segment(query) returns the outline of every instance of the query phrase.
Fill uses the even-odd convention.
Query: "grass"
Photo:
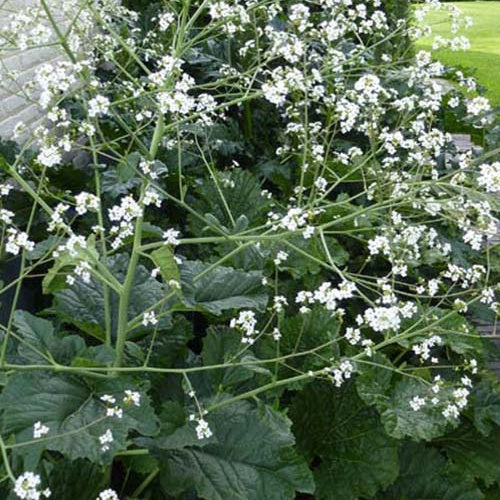
[[[436,57],[445,64],[470,68],[475,70],[473,74],[481,85],[488,89],[486,93],[493,105],[500,106],[500,1],[495,2],[487,1],[455,2],[464,13],[474,19],[474,26],[465,32],[471,43],[471,50],[465,51],[453,52],[449,50],[440,50],[436,52]],[[434,35],[450,36],[449,22],[445,11],[429,14],[427,20],[433,28]],[[418,42],[417,47],[428,49],[432,46],[432,39],[423,39]]]

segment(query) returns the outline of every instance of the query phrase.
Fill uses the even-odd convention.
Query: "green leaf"
[[[389,397],[392,387],[392,366],[386,356],[381,353],[376,353],[371,360],[379,366],[370,364],[358,363],[358,375],[356,378],[356,388],[359,396],[366,404],[384,408],[383,407]]]
[[[56,336],[52,323],[45,319],[37,317],[25,311],[18,310],[14,313],[13,324],[17,331],[20,340],[17,348],[18,354],[23,360],[36,364],[46,364],[51,358],[57,362],[63,364],[70,363],[75,356],[82,355],[86,348],[84,340],[80,337],[76,335]]]
[[[27,259],[31,261],[37,260],[49,254],[60,244],[65,240],[60,237],[54,235],[50,235],[47,239],[40,241],[36,243],[34,249],[26,253]]]
[[[99,493],[106,488],[108,479],[104,470],[97,465],[81,459],[73,461],[66,460],[58,461],[53,468],[49,476],[48,486],[51,488],[51,500],[93,500],[98,497]]]
[[[161,412],[159,417],[161,422],[160,434],[152,438],[139,438],[135,440],[137,445],[158,450],[180,450],[189,446],[203,447],[214,439],[212,438],[200,441],[197,436],[194,426],[189,423],[184,409],[178,401],[169,400],[163,403]]]
[[[295,279],[302,278],[309,274],[317,274],[324,269],[318,261],[325,261],[325,251],[319,237],[314,236],[309,239],[305,239],[301,235],[290,238],[290,242],[303,252],[300,252],[285,245],[283,248],[289,255],[288,261],[279,267],[286,269]],[[331,256],[334,263],[338,266],[342,266],[349,260],[349,255],[336,238],[326,235],[325,239]],[[307,256],[309,256],[318,260],[313,260]]]
[[[398,439],[409,437],[415,440],[431,440],[442,435],[453,426],[458,425],[458,421],[451,422],[444,418],[440,409],[429,404],[425,405],[417,411],[414,411],[410,405],[411,399],[416,396],[428,396],[429,388],[421,382],[413,378],[405,377],[397,382],[390,397],[379,406],[381,413],[381,419],[388,434]]]
[[[290,413],[294,424],[294,429],[299,447],[312,459],[319,458],[321,462],[315,473],[317,487],[316,498],[328,500],[354,500],[360,497],[371,497],[380,489],[392,483],[398,475],[398,443],[385,434],[376,411],[364,405],[355,392],[353,384],[346,385],[341,389],[337,389],[327,382],[315,382],[308,385],[294,398]]]
[[[442,440],[441,441],[448,456],[462,473],[481,480],[488,486],[496,483],[500,486],[500,462],[499,458],[500,442],[500,427],[496,427],[489,437],[482,437],[471,425],[464,425],[456,431]]]
[[[218,175],[217,186],[212,179],[205,179],[200,187],[196,191],[197,195],[193,207],[198,213],[211,214],[226,228],[232,228],[233,224],[228,214],[227,207],[231,213],[235,222],[243,215],[252,225],[259,220],[259,216],[265,213],[268,201],[261,193],[261,187],[257,178],[249,170],[235,169],[229,175],[222,173]],[[193,217],[189,217],[190,224],[193,234],[200,234],[206,224]]]
[[[78,279],[70,288],[55,293],[53,306],[50,311],[89,334],[103,339],[105,335],[105,299],[102,283],[92,277],[88,284]],[[147,309],[159,302],[166,294],[168,289],[158,281],[152,278],[149,271],[143,266],[138,265],[131,292],[128,316],[129,321],[140,315]],[[128,265],[129,257],[125,254],[114,255],[109,260],[109,269],[119,281],[123,283]],[[111,315],[112,331],[116,331],[118,312],[118,297],[113,291],[109,290]],[[166,315],[160,319],[158,327],[162,329],[167,327],[170,323],[170,316]],[[149,330],[140,325],[137,330]]]
[[[179,268],[175,259],[173,251],[167,246],[164,246],[154,251],[150,254],[155,264],[160,270],[162,277],[167,283],[171,280],[176,280],[174,281],[180,282],[180,275]]]
[[[376,498],[380,500],[481,500],[485,497],[472,481],[464,476],[460,477],[450,472],[445,457],[436,449],[420,444],[408,442],[403,447],[400,454],[400,464],[401,470],[400,475],[394,485]]]
[[[472,397],[473,417],[473,422],[477,430],[482,434],[488,436],[495,426],[500,426],[500,383],[487,380],[483,380],[475,385]]]
[[[87,247],[83,249],[79,247],[73,255],[66,251],[61,252],[59,256],[55,260],[53,266],[48,270],[43,279],[42,284],[42,289],[44,294],[50,294],[63,289],[67,288],[66,278],[68,273],[77,265],[82,261],[88,261],[89,257],[89,253],[96,261],[98,258],[98,253],[95,247],[95,238],[93,235],[87,239]]]
[[[258,271],[246,272],[229,267],[219,266],[207,272],[209,266],[199,261],[184,261],[180,267],[182,288],[187,305],[219,316],[223,310],[242,308],[249,308],[256,309],[261,311],[265,309],[268,299],[262,284],[262,273]]]
[[[171,494],[176,494],[194,487],[200,497],[208,500],[280,500],[294,497],[295,491],[312,493],[314,488],[311,474],[306,465],[299,457],[293,448],[294,438],[290,431],[290,422],[284,417],[267,407],[257,407],[247,402],[242,401],[215,411],[206,417],[214,434],[210,441],[205,444],[201,440],[194,444],[189,444],[183,448],[163,450],[153,442],[153,452],[160,456],[162,465],[161,480],[165,491]]]
[[[222,364],[230,362],[239,362],[250,363],[246,366],[238,366],[217,370],[210,370],[209,376],[213,386],[221,390],[226,389],[234,385],[251,379],[257,372],[268,377],[272,376],[271,372],[265,368],[266,365],[252,364],[255,359],[248,355],[242,359],[241,357],[236,357],[237,353],[242,350],[241,336],[232,329],[224,327],[210,327],[207,332],[207,336],[203,340],[202,358],[205,366],[212,365]]]
[[[140,181],[136,176],[136,169],[142,156],[137,152],[133,152],[123,159],[119,161],[116,167],[107,169],[102,173],[101,188],[101,193],[108,193],[114,198],[122,194],[127,194],[136,185],[140,183]]]
[[[0,396],[0,404],[2,433],[6,436],[15,435],[16,443],[31,442],[29,446],[15,448],[18,454],[31,453],[30,448],[35,447],[61,452],[67,459],[87,458],[96,463],[110,463],[113,453],[124,448],[129,431],[134,430],[144,435],[153,435],[157,429],[157,420],[150,406],[145,384],[137,385],[132,378],[125,378],[88,382],[76,376],[49,374],[44,372],[14,373]],[[123,418],[106,417],[106,406],[99,398],[105,394],[112,395],[123,409]],[[141,394],[140,407],[122,403],[125,389],[138,390]],[[38,420],[50,428],[49,434],[33,443],[33,426]],[[111,451],[102,453],[99,437],[105,433],[107,429],[111,429],[114,440],[110,443]]]
[[[279,345],[281,355],[286,355],[303,352],[317,348],[324,344],[328,344],[324,348],[315,350],[317,356],[298,356],[287,359],[286,365],[278,368],[280,378],[290,377],[296,375],[297,371],[304,371],[320,369],[324,366],[324,358],[338,357],[339,353],[338,342],[334,342],[339,336],[340,323],[338,318],[322,307],[313,307],[309,314],[284,317],[280,323],[280,331],[282,335]],[[275,358],[277,345],[275,340],[269,335],[258,344],[258,355],[262,358]],[[307,381],[298,383],[287,387],[300,389]]]

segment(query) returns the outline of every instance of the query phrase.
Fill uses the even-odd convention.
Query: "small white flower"
[[[289,305],[288,304],[286,297],[282,296],[275,296],[273,300],[273,309],[278,313],[283,311],[285,306]]]
[[[360,342],[361,338],[361,333],[359,329],[355,329],[351,327],[347,327],[346,330],[345,338],[347,339],[350,344],[355,345]]]
[[[457,406],[453,404],[449,404],[442,412],[442,415],[446,418],[451,420],[455,420],[458,419],[459,415],[459,410]]]
[[[279,250],[277,254],[275,259],[274,260],[275,265],[279,265],[283,262],[285,262],[288,258],[288,253],[284,252],[285,251]]]
[[[106,97],[98,94],[95,98],[91,99],[88,103],[88,115],[91,117],[95,117],[104,115],[108,114],[109,109],[110,105],[110,100]]]
[[[44,425],[39,421],[34,424],[33,429],[33,437],[34,439],[38,439],[44,436],[49,433],[50,429],[49,427]]]
[[[167,244],[174,246],[178,245],[181,242],[178,238],[180,234],[180,232],[172,228],[171,228],[166,231],[163,234],[164,243]]]
[[[145,193],[143,200],[143,203],[145,206],[154,205],[159,208],[160,207],[161,207],[162,200],[160,195],[156,190],[152,188],[148,188]]]
[[[245,310],[240,312],[238,317],[231,319],[230,323],[230,327],[240,330],[243,334],[242,341],[244,343],[252,344],[255,340],[255,336],[260,332],[256,330],[257,320],[254,312],[249,310]]]
[[[302,234],[303,238],[307,240],[308,239],[310,239],[313,235],[315,231],[315,227],[310,225],[309,225],[307,226],[306,226]]]
[[[18,255],[21,249],[24,249],[31,252],[34,248],[34,242],[29,240],[28,234],[10,227],[7,230],[8,235],[7,242],[5,246],[5,251],[14,255]]]
[[[42,491],[38,490],[41,484],[41,480],[40,476],[31,472],[25,472],[17,478],[14,485],[14,492],[18,498],[25,500],[40,500],[42,496],[47,498],[51,496],[51,492],[48,488]]]
[[[158,319],[157,319],[154,311],[144,312],[142,322],[143,326],[154,325],[158,324]]]
[[[279,329],[275,327],[273,330],[272,334],[275,341],[276,339],[276,341],[280,340],[282,335]]]
[[[209,427],[208,422],[206,421],[202,418],[200,418],[195,429],[197,434],[198,439],[201,440],[206,438],[210,438],[212,436],[212,432],[210,428]]]
[[[75,196],[76,207],[76,211],[80,216],[88,212],[86,211],[98,211],[100,204],[100,200],[97,196],[87,192],[83,191]]]
[[[409,403],[414,412],[420,410],[421,407],[425,406],[426,402],[425,398],[419,397],[420,396],[416,396],[412,398]]]
[[[158,18],[158,23],[160,32],[165,32],[174,21],[175,20],[175,16],[170,12],[167,12],[160,14]]]
[[[100,400],[106,403],[113,404],[117,403],[116,402],[116,398],[111,395],[106,394],[102,396],[101,395]]]
[[[110,429],[107,429],[105,433],[103,435],[99,436],[99,441],[102,446],[101,445],[101,449],[104,453],[110,449],[110,445],[114,440],[113,434],[112,433]]]
[[[123,398],[123,402],[128,405],[134,404],[132,405],[139,407],[141,403],[141,395],[138,391],[126,390],[125,391],[125,397]]]
[[[53,145],[46,145],[41,147],[39,154],[37,155],[37,159],[38,163],[49,168],[61,163],[62,159],[62,154],[60,150],[57,146]]]
[[[103,491],[102,491],[96,499],[97,500],[120,500],[116,492],[112,489],[107,489]]]
[[[106,416],[111,417],[115,417],[119,419],[121,419],[123,416],[123,411],[120,407],[116,406],[114,407],[107,408],[106,415]]]

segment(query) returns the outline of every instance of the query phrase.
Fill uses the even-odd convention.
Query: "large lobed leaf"
[[[311,473],[303,460],[299,457],[294,449],[294,439],[291,433],[289,420],[266,406],[257,407],[248,402],[241,401],[210,413],[207,417],[214,435],[210,440],[198,441],[194,435],[192,428],[177,418],[178,428],[169,429],[170,435],[149,441],[149,445],[154,453],[159,456],[162,466],[161,476],[166,491],[171,494],[176,494],[194,487],[200,498],[211,500],[280,500],[293,498],[296,491],[312,493],[314,489]]]
[[[384,492],[377,496],[377,500],[483,500],[484,496],[471,479],[459,474],[449,468],[445,458],[437,449],[420,444],[408,442],[403,447],[400,454],[401,473],[394,485]]]
[[[263,311],[267,303],[268,298],[262,285],[262,273],[257,271],[246,272],[229,267],[219,266],[208,271],[210,265],[197,261],[185,261],[180,267],[183,294],[188,305],[201,310],[217,315],[221,314],[223,310],[242,308],[252,308]]]
[[[293,401],[291,414],[299,447],[307,453],[311,460],[319,458],[320,464],[315,473],[317,488],[317,498],[323,500],[354,500],[360,497],[371,497],[380,489],[392,483],[398,475],[398,443],[385,433],[375,410],[364,405],[357,395],[352,384],[337,389],[329,382],[315,382],[304,388]]]
[[[53,305],[51,311],[73,325],[90,334],[99,338],[104,338],[105,326],[105,297],[102,283],[93,278],[88,283],[78,280],[69,288],[56,292]],[[128,315],[130,320],[134,318],[161,300],[167,292],[166,288],[158,281],[152,278],[149,271],[143,266],[139,264],[131,291],[129,311]],[[120,254],[110,258],[108,263],[110,270],[119,281],[123,282],[127,269],[129,258],[127,254]],[[110,290],[111,301],[111,317],[113,330],[115,332],[118,312],[118,297]],[[163,316],[159,324],[160,328],[168,327],[171,319],[167,316]]]
[[[39,372],[19,372],[9,378],[7,385],[0,396],[1,427],[3,436],[15,435],[16,443],[31,441],[33,437],[33,425],[39,421],[50,428],[49,434],[31,444],[40,450],[45,449],[59,451],[68,459],[86,458],[97,463],[109,463],[112,457],[112,452],[124,448],[129,431],[134,430],[144,435],[153,435],[157,429],[157,420],[149,403],[144,384],[138,385],[130,378],[112,379],[90,383],[77,376]],[[141,394],[141,406],[128,406],[124,409],[123,418],[107,417],[105,404],[100,400],[100,396],[107,394],[115,396],[117,404],[121,403],[126,389],[138,390]],[[112,430],[114,440],[111,444],[111,453],[103,453],[98,437],[105,433],[108,428]],[[16,450],[22,455],[24,450],[29,454],[31,446],[21,447]]]

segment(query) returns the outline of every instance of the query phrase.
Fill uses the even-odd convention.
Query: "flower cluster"
[[[28,500],[40,500],[43,498],[49,498],[51,495],[51,491],[47,488],[43,490],[40,490],[41,484],[41,480],[40,476],[31,472],[25,472],[16,479],[14,487],[14,492],[19,499]]]

